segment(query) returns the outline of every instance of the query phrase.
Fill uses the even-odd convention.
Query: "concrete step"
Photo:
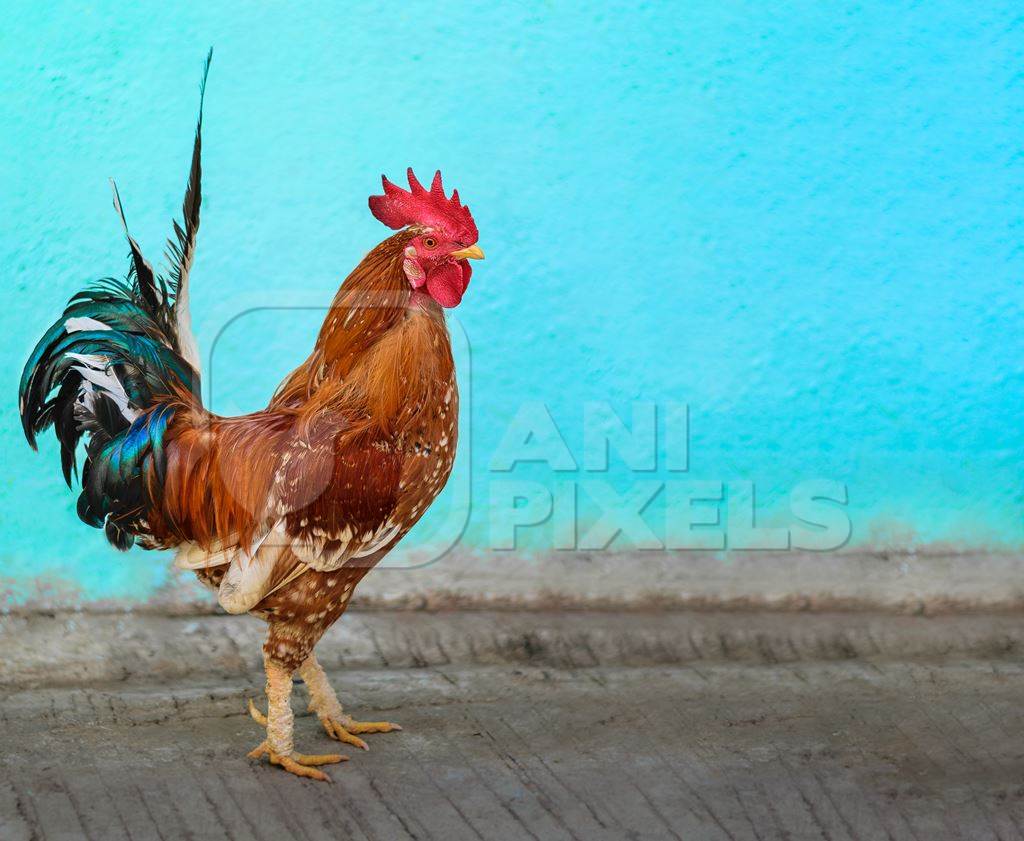
[[[966,553],[938,546],[916,551],[849,550],[831,553],[734,551],[725,555],[705,552],[559,552],[529,556],[494,551],[469,554],[456,550],[429,564],[411,568],[392,567],[389,557],[359,584],[352,606],[381,609],[622,610],[769,610],[814,611],[859,610],[934,614],[947,612],[1024,610],[1024,557],[1015,552]],[[176,570],[165,587],[146,603],[85,602],[77,591],[40,580],[37,593],[6,593],[10,609],[19,611],[98,610],[134,609],[157,613],[213,613],[217,606],[212,594],[198,585],[192,572]],[[166,556],[151,554],[123,562],[166,563]]]
[[[717,662],[776,663],[855,659],[882,661],[947,657],[1014,658],[1024,649],[1024,617],[1013,614],[914,616],[885,613],[845,612],[816,613],[692,611],[642,612],[552,611],[352,611],[327,632],[316,653],[326,668],[409,668],[517,664],[562,668],[674,665]],[[265,624],[249,616],[59,613],[0,616],[0,687],[63,686],[134,680],[151,681],[203,676],[232,677],[260,672]]]

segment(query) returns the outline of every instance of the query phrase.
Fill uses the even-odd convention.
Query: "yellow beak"
[[[485,258],[484,253],[480,247],[474,245],[457,251],[451,252],[450,256],[459,259],[477,259],[481,260]]]

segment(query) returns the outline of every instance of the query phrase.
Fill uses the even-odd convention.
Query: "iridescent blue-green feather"
[[[125,536],[138,527],[146,509],[155,502],[146,489],[153,486],[148,480],[153,472],[162,479],[166,469],[165,436],[174,411],[170,405],[159,405],[136,419],[124,433],[98,447],[90,447],[89,470],[87,478],[83,475],[84,492],[79,504],[79,516],[88,524],[104,523],[108,538],[121,549],[131,545]],[[113,522],[117,529],[109,528]]]

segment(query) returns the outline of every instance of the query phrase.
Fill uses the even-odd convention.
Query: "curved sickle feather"
[[[176,219],[173,223],[175,237],[168,239],[166,257],[169,264],[169,275],[167,284],[174,299],[173,310],[179,348],[182,355],[197,372],[201,372],[199,349],[192,330],[190,310],[189,285],[189,275],[195,252],[196,238],[200,222],[201,192],[201,157],[203,108],[206,84],[213,52],[212,46],[206,58],[200,88],[200,105],[197,123],[190,171],[182,206],[182,225]]]

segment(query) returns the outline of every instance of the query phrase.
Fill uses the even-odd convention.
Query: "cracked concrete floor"
[[[695,663],[653,667],[548,668],[524,664],[345,670],[331,674],[349,711],[363,718],[381,714],[406,726],[402,733],[371,736],[369,753],[350,750],[351,761],[331,768],[332,785],[304,781],[244,757],[261,733],[244,712],[245,697],[261,694],[258,676],[184,679],[153,686],[135,680],[95,687],[7,690],[1,697],[3,760],[0,776],[0,838],[7,839],[335,839],[841,839],[1007,839],[1024,837],[1024,669],[1009,660],[799,662],[784,664]],[[297,717],[296,746],[307,753],[333,749],[313,716]],[[304,688],[296,686],[296,711],[304,709]]]

